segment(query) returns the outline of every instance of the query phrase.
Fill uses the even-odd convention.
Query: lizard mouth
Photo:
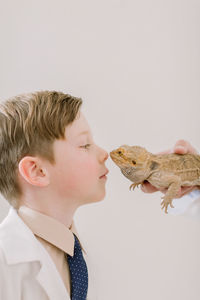
[[[120,157],[114,152],[116,151],[112,151],[111,153],[110,151],[110,157],[111,157],[113,161],[120,161]]]
[[[123,157],[119,156],[116,152],[117,151],[112,151],[111,153],[110,151],[110,156],[113,161],[119,166],[121,167],[125,167],[126,165],[124,161]]]

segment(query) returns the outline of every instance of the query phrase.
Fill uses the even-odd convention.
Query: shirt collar
[[[18,214],[24,222],[31,230],[34,234],[44,239],[54,245],[68,254],[72,256],[74,255],[74,237],[73,232],[78,238],[78,236],[74,222],[72,222],[70,229],[68,228],[62,223],[51,217],[30,208],[26,206],[21,206],[18,210]]]

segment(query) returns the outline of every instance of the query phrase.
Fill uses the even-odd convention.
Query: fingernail
[[[179,145],[174,148],[174,152],[178,152],[185,153],[186,151],[185,147],[180,145]]]

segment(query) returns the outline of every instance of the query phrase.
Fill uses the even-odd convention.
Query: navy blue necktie
[[[86,263],[84,259],[79,241],[75,234],[74,235],[75,240],[74,251],[74,255],[73,257],[67,254],[66,253],[67,257],[71,278],[71,299],[74,300],[86,300],[88,287],[88,272]]]

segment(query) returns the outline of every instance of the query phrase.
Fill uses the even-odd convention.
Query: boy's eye
[[[87,144],[81,147],[83,147],[83,148],[87,149],[91,144]]]

